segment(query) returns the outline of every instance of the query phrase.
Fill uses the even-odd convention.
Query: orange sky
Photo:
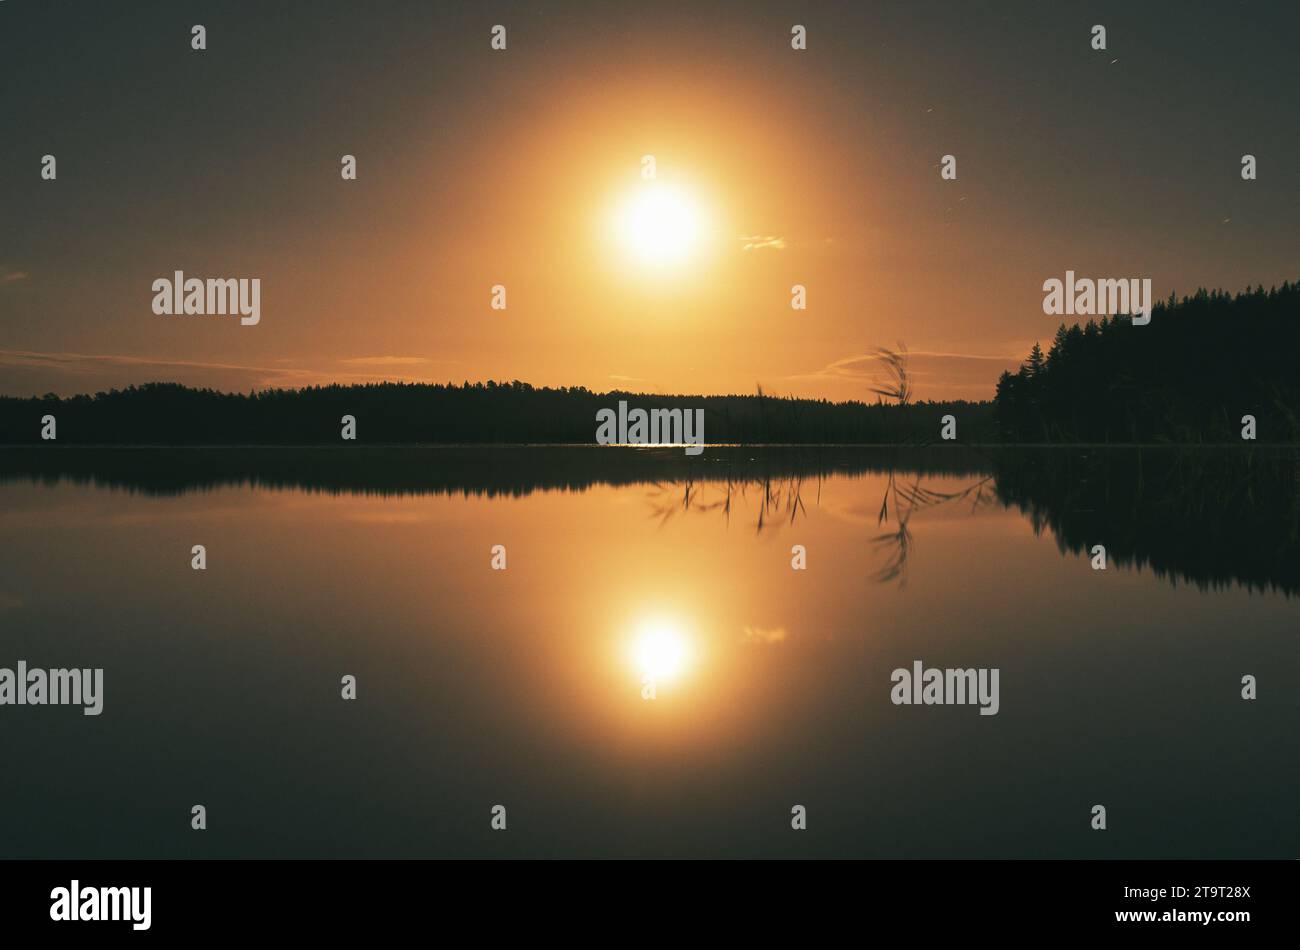
[[[129,11],[57,41],[36,27],[9,35],[59,68],[57,84],[14,106],[17,140],[3,155],[3,196],[19,224],[0,253],[0,393],[78,392],[162,379],[233,389],[333,381],[521,379],[536,384],[686,393],[754,392],[871,399],[874,347],[907,344],[919,398],[989,398],[999,372],[1017,364],[1035,340],[1050,341],[1058,321],[1042,313],[1042,281],[1065,273],[1153,278],[1155,295],[1295,279],[1296,183],[1279,173],[1279,154],[1295,136],[1254,106],[1232,106],[1233,90],[1277,88],[1268,30],[1243,24],[1259,62],[1193,67],[1199,34],[1164,33],[1137,13],[1111,12],[1125,55],[1099,58],[1074,20],[1026,8],[1015,18],[956,11],[937,24],[899,10],[809,12],[809,50],[789,49],[789,15],[778,7],[667,5],[653,12],[611,7],[607,14],[506,5],[495,17],[511,29],[506,52],[489,50],[489,23],[466,11],[393,10],[387,19],[297,21],[254,8],[208,16],[215,49],[196,54],[153,15],[134,24]],[[656,156],[659,181],[689,189],[710,221],[706,238],[683,267],[640,270],[608,238],[608,213],[639,186],[642,155]],[[179,270],[198,277],[260,277],[262,322],[153,315],[151,281]],[[147,71],[90,39],[95,29],[155,53]],[[1238,153],[1261,152],[1262,180],[1244,186],[1236,172]],[[40,181],[37,160],[47,150],[60,156],[59,180]],[[339,156],[357,155],[359,180],[340,179]],[[957,155],[958,181],[940,180],[939,158]],[[808,310],[791,310],[790,287],[807,286]],[[508,310],[489,308],[492,285],[506,285]],[[110,67],[118,88],[96,81]],[[748,235],[773,240],[745,250]]]

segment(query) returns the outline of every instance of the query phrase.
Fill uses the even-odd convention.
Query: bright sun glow
[[[639,630],[632,647],[633,658],[637,668],[643,677],[648,677],[658,683],[668,682],[677,677],[687,666],[690,655],[689,642],[680,629],[670,623],[656,621],[644,624]]]
[[[697,203],[682,190],[654,181],[643,185],[618,208],[615,220],[616,237],[625,253],[639,264],[654,267],[670,266],[686,260],[698,247],[704,234],[703,216]]]

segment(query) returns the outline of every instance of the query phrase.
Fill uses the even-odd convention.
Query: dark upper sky
[[[0,0],[0,393],[77,392],[164,378],[236,389],[327,380],[520,378],[541,384],[699,392],[770,390],[844,398],[866,397],[872,347],[903,340],[913,353],[921,397],[989,396],[998,372],[1056,329],[1041,309],[1043,280],[1054,276],[1151,277],[1158,297],[1204,285],[1236,289],[1300,278],[1300,5],[1288,2],[1070,3],[513,3]],[[662,182],[686,195],[700,230],[684,264],[640,272],[604,227],[639,187],[640,156],[655,154]],[[191,276],[261,278],[262,323],[153,314],[151,283],[179,269]],[[1241,155],[1258,156],[1258,181],[1241,181]],[[958,181],[939,179],[941,155],[957,156]],[[359,180],[340,179],[341,155],[357,155]],[[808,27],[808,50],[790,50],[792,24]],[[489,309],[490,287],[508,287],[508,310]],[[792,284],[808,287],[808,310],[789,308]],[[489,30],[506,25],[508,50],[491,51]],[[1091,25],[1107,27],[1107,51],[1090,49]],[[40,180],[42,155],[57,157],[57,181]],[[190,49],[190,27],[207,27],[207,51]]]

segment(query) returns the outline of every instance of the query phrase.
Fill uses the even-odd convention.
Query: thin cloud
[[[739,237],[743,243],[742,250],[747,251],[764,249],[783,250],[788,246],[784,238],[776,236],[750,235]]]
[[[435,362],[423,357],[399,356],[370,356],[344,359],[340,360],[341,364],[371,366],[420,365]]]
[[[782,627],[774,628],[766,628],[746,626],[743,631],[746,642],[770,645],[785,642],[788,636],[786,629]]]
[[[908,351],[907,358],[909,375],[915,383],[917,398],[924,399],[992,398],[998,377],[1004,369],[1015,373],[1024,356],[986,355],[928,351]],[[833,382],[865,385],[882,377],[887,372],[879,354],[860,354],[837,360],[814,372],[787,376],[785,380],[803,382]],[[875,398],[864,391],[863,397]]]
[[[834,362],[814,373],[787,377],[791,379],[811,379],[831,377],[866,378],[874,376],[880,372],[881,354],[866,354],[848,357]],[[918,351],[909,351],[907,355],[909,362],[921,362],[932,368],[913,370],[919,373],[934,372],[934,363],[972,363],[982,368],[990,364],[1012,364],[1018,367],[1021,357],[1016,357]]]
[[[11,270],[6,267],[0,266],[0,285],[12,283],[28,279],[29,275],[26,271]]]

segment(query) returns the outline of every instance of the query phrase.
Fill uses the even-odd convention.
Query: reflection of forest
[[[0,450],[0,479],[69,480],[156,494],[174,494],[194,489],[243,484],[271,487],[372,494],[443,494],[524,495],[536,490],[583,489],[599,484],[620,485],[661,482],[739,482],[887,472],[899,468],[930,474],[969,476],[990,472],[988,456],[955,446],[908,449],[845,447],[770,447],[710,446],[701,457],[689,457],[679,448],[644,448],[581,446],[372,447],[359,445],[334,447],[143,448],[129,447],[77,448],[14,447]]]
[[[914,512],[941,504],[985,505],[996,501],[1026,513],[1037,531],[1049,529],[1063,550],[1081,554],[1102,543],[1115,567],[1149,567],[1158,575],[1208,588],[1237,583],[1253,588],[1300,593],[1300,450],[1257,448],[1037,448],[976,450],[953,446],[906,448],[816,447],[711,447],[697,459],[676,450],[578,446],[389,448],[354,446],[335,448],[11,448],[0,451],[0,483],[72,481],[162,496],[231,485],[377,495],[460,494],[521,496],[540,490],[581,490],[598,485],[651,485],[652,513],[664,519],[679,513],[731,513],[738,497],[758,513],[758,527],[803,516],[817,503],[820,479],[833,475],[884,475],[887,479],[879,520],[884,534],[865,539],[884,551],[884,566],[875,565],[878,580],[904,580]],[[938,476],[966,480],[940,491],[926,480]]]
[[[1094,544],[1104,544],[1111,564],[1152,569],[1156,575],[1210,589],[1237,583],[1251,589],[1300,593],[1300,452],[1293,449],[1190,449],[1164,448],[1092,450],[1046,450],[999,453],[996,457],[996,491],[1000,501],[1029,515],[1037,532],[1049,528],[1062,550],[1085,554]]]

